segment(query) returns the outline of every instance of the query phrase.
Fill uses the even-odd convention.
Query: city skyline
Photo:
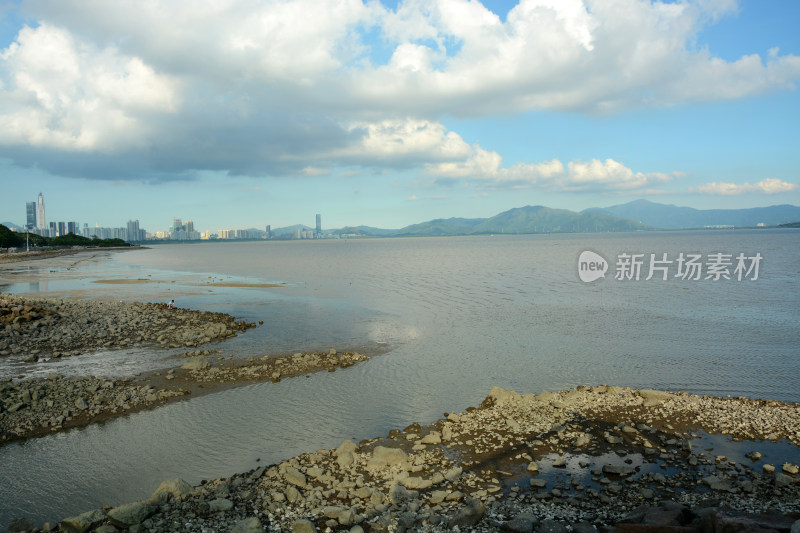
[[[800,94],[800,43],[796,29],[800,8],[796,1],[715,0],[643,1],[524,0],[517,2],[449,0],[317,3],[307,0],[241,5],[154,3],[152,9],[65,0],[54,4],[23,0],[0,12],[0,117],[7,126],[0,133],[0,219],[27,223],[17,211],[41,191],[60,202],[46,206],[48,220],[71,220],[74,213],[90,213],[89,224],[107,227],[137,218],[143,227],[165,229],[173,217],[190,215],[203,229],[285,227],[324,212],[329,228],[361,224],[395,229],[430,218],[485,217],[515,207],[532,204],[573,210],[621,204],[638,198],[696,208],[737,208],[800,203]]]

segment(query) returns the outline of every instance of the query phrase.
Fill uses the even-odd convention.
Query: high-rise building
[[[271,237],[271,225],[267,225],[266,228],[266,233],[265,237],[266,239],[270,239]]]
[[[55,237],[58,236],[57,229],[57,223],[55,222],[50,222],[49,225],[49,232],[47,236],[51,237]]]
[[[139,220],[134,221],[130,220],[127,223],[127,227],[126,242],[137,242],[141,240],[140,235]]]
[[[62,221],[63,222],[58,222],[58,236],[62,236],[66,235],[66,223]]]
[[[67,225],[67,233],[71,233],[77,235],[79,234],[79,223],[77,222],[68,222]]]
[[[319,238],[322,234],[321,218],[321,214],[316,214],[316,222],[315,237]]]
[[[43,195],[40,191],[38,198],[38,210],[37,227],[40,229],[46,229],[45,209]]]
[[[26,222],[25,229],[29,231],[33,229],[37,226],[36,221],[36,202],[26,202]]]

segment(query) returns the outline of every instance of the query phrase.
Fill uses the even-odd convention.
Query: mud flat
[[[782,440],[795,458],[800,457],[800,405],[739,398],[729,399],[601,386],[583,387],[557,393],[523,394],[494,388],[480,407],[450,414],[428,426],[413,425],[384,437],[355,443],[347,440],[336,449],[320,450],[224,479],[209,480],[194,488],[180,479],[162,482],[149,499],[115,507],[106,507],[44,525],[40,530],[85,531],[229,531],[233,532],[282,531],[299,533],[337,531],[361,532],[452,531],[553,533],[611,531],[618,533],[730,533],[755,530],[794,533],[800,528],[800,490],[797,461],[773,462],[768,441]],[[693,432],[702,431],[753,440],[747,462],[736,462],[696,445]],[[19,520],[17,530],[36,528]]]

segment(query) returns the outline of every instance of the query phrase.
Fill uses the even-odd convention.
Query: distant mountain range
[[[460,218],[438,219],[411,225],[400,229],[384,229],[365,226],[354,226],[325,231],[334,234],[351,234],[376,237],[499,234],[636,231],[663,229],[691,229],[715,226],[754,227],[760,224],[774,226],[800,221],[800,207],[789,205],[779,205],[761,208],[700,210],[691,208],[660,204],[644,200],[638,200],[606,208],[591,208],[580,212],[537,206],[528,206],[512,209],[489,218]],[[281,228],[272,233],[282,233]],[[300,226],[292,226],[291,232]]]
[[[700,210],[688,207],[681,207],[656,203],[645,200],[637,200],[628,203],[605,208],[592,208],[582,211],[608,214],[627,219],[638,221],[649,226],[661,229],[678,229],[699,228],[723,225],[739,227],[754,227],[760,224],[772,226],[800,221],[800,207],[785,204],[766,207],[743,209],[722,209]]]

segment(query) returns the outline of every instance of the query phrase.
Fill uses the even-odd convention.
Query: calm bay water
[[[14,282],[0,290],[165,301],[174,297],[180,306],[227,312],[264,325],[220,346],[229,354],[245,356],[305,350],[356,349],[377,355],[368,362],[343,371],[239,388],[136,414],[103,424],[0,448],[0,528],[17,516],[53,520],[105,504],[116,504],[147,497],[161,480],[179,476],[193,483],[279,461],[304,451],[337,446],[344,438],[371,438],[413,422],[430,423],[444,413],[479,404],[493,385],[528,392],[602,383],[800,402],[800,231],[767,230],[581,235],[352,240],[167,245],[85,260],[73,255],[43,269],[34,265],[8,267],[0,278]],[[763,256],[758,280],[686,280],[662,278],[614,281],[614,263],[621,252],[646,254],[725,253]],[[96,355],[36,366],[6,361],[0,367],[0,378],[25,373],[84,372],[107,375],[170,366],[169,355],[140,349],[113,354],[113,365]],[[606,278],[590,284],[578,280],[578,255],[589,248],[612,262]],[[279,288],[231,287],[219,283],[283,283]],[[125,285],[92,283],[117,278],[149,280]]]

